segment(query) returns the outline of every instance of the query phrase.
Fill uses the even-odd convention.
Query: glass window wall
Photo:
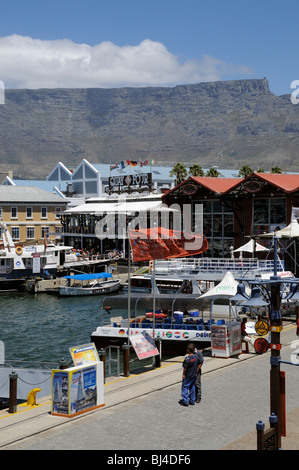
[[[204,256],[215,257],[231,257],[231,246],[233,246],[234,216],[233,212],[227,207],[221,204],[220,199],[215,201],[202,201],[199,203],[203,204],[203,232],[207,239],[209,244],[209,249],[204,254]],[[197,202],[193,204],[200,204]]]

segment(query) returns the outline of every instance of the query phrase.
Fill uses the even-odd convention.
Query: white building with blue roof
[[[91,163],[84,158],[77,167],[73,169],[68,168],[65,164],[59,161],[45,180],[31,180],[15,179],[7,176],[2,183],[3,185],[31,186],[33,185],[41,189],[58,194],[61,196],[71,197],[73,200],[71,204],[82,203],[82,200],[98,197],[104,197],[113,192],[116,193],[130,192],[135,189],[140,192],[148,191],[159,193],[164,190],[173,188],[175,184],[175,177],[171,177],[170,174],[173,166],[162,166],[154,164],[141,162],[137,162],[126,164],[123,162],[114,165],[102,163]],[[137,181],[139,175],[151,174],[150,187],[135,188],[133,184],[131,191],[125,183],[130,181],[127,177],[131,176]],[[221,177],[230,177],[237,176],[237,170],[219,170]],[[116,181],[120,184],[114,184],[114,188],[109,187],[110,183]],[[186,164],[187,171],[190,165]],[[119,183],[124,182],[123,186]]]

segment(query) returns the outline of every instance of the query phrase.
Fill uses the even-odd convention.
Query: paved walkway
[[[268,429],[269,403],[269,352],[262,356],[251,353],[228,359],[205,357],[202,379],[203,385],[203,399],[201,403],[187,408],[179,406],[182,365],[182,357],[164,361],[160,369],[148,367],[146,372],[134,374],[127,378],[111,378],[104,387],[105,407],[71,418],[52,416],[50,399],[38,400],[38,406],[31,408],[18,405],[17,413],[10,414],[5,410],[0,411],[0,449],[30,449],[35,450],[58,449],[155,450],[206,449],[241,450],[256,450],[256,422],[261,418]],[[299,449],[299,367],[286,366],[287,382],[287,437],[282,438],[282,449]],[[283,360],[290,360],[290,342],[296,339],[294,327],[290,326],[284,333],[282,356]]]

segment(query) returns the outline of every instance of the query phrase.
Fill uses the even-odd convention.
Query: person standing
[[[201,387],[201,379],[202,367],[204,360],[203,356],[202,351],[196,349],[196,351],[195,351],[199,358],[200,363],[196,377],[195,383],[195,387],[196,403],[200,403],[201,401],[202,390]]]
[[[182,398],[179,402],[180,405],[185,406],[191,405],[195,405],[196,400],[195,389],[195,382],[198,372],[200,368],[200,361],[199,357],[195,352],[195,348],[193,344],[189,344],[187,347],[187,355],[183,362],[183,368],[182,381],[181,392]]]

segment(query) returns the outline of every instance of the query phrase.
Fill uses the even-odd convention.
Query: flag
[[[148,160],[143,160],[139,159],[139,166],[144,166],[148,165]]]
[[[131,161],[130,160],[126,160],[126,166],[130,165]]]
[[[123,169],[125,168],[125,164],[122,160],[120,163],[120,168]]]
[[[119,168],[119,165],[117,164],[113,165],[110,165],[110,171],[115,169]]]
[[[205,252],[208,248],[208,243],[206,238],[202,235],[187,234],[186,232],[173,231],[159,226],[158,228],[134,230],[129,230],[129,236],[132,252],[133,262],[140,261],[145,261],[157,259],[164,259],[182,257],[186,257]]]
[[[137,162],[135,161],[130,161],[130,165],[133,166],[137,166]]]

